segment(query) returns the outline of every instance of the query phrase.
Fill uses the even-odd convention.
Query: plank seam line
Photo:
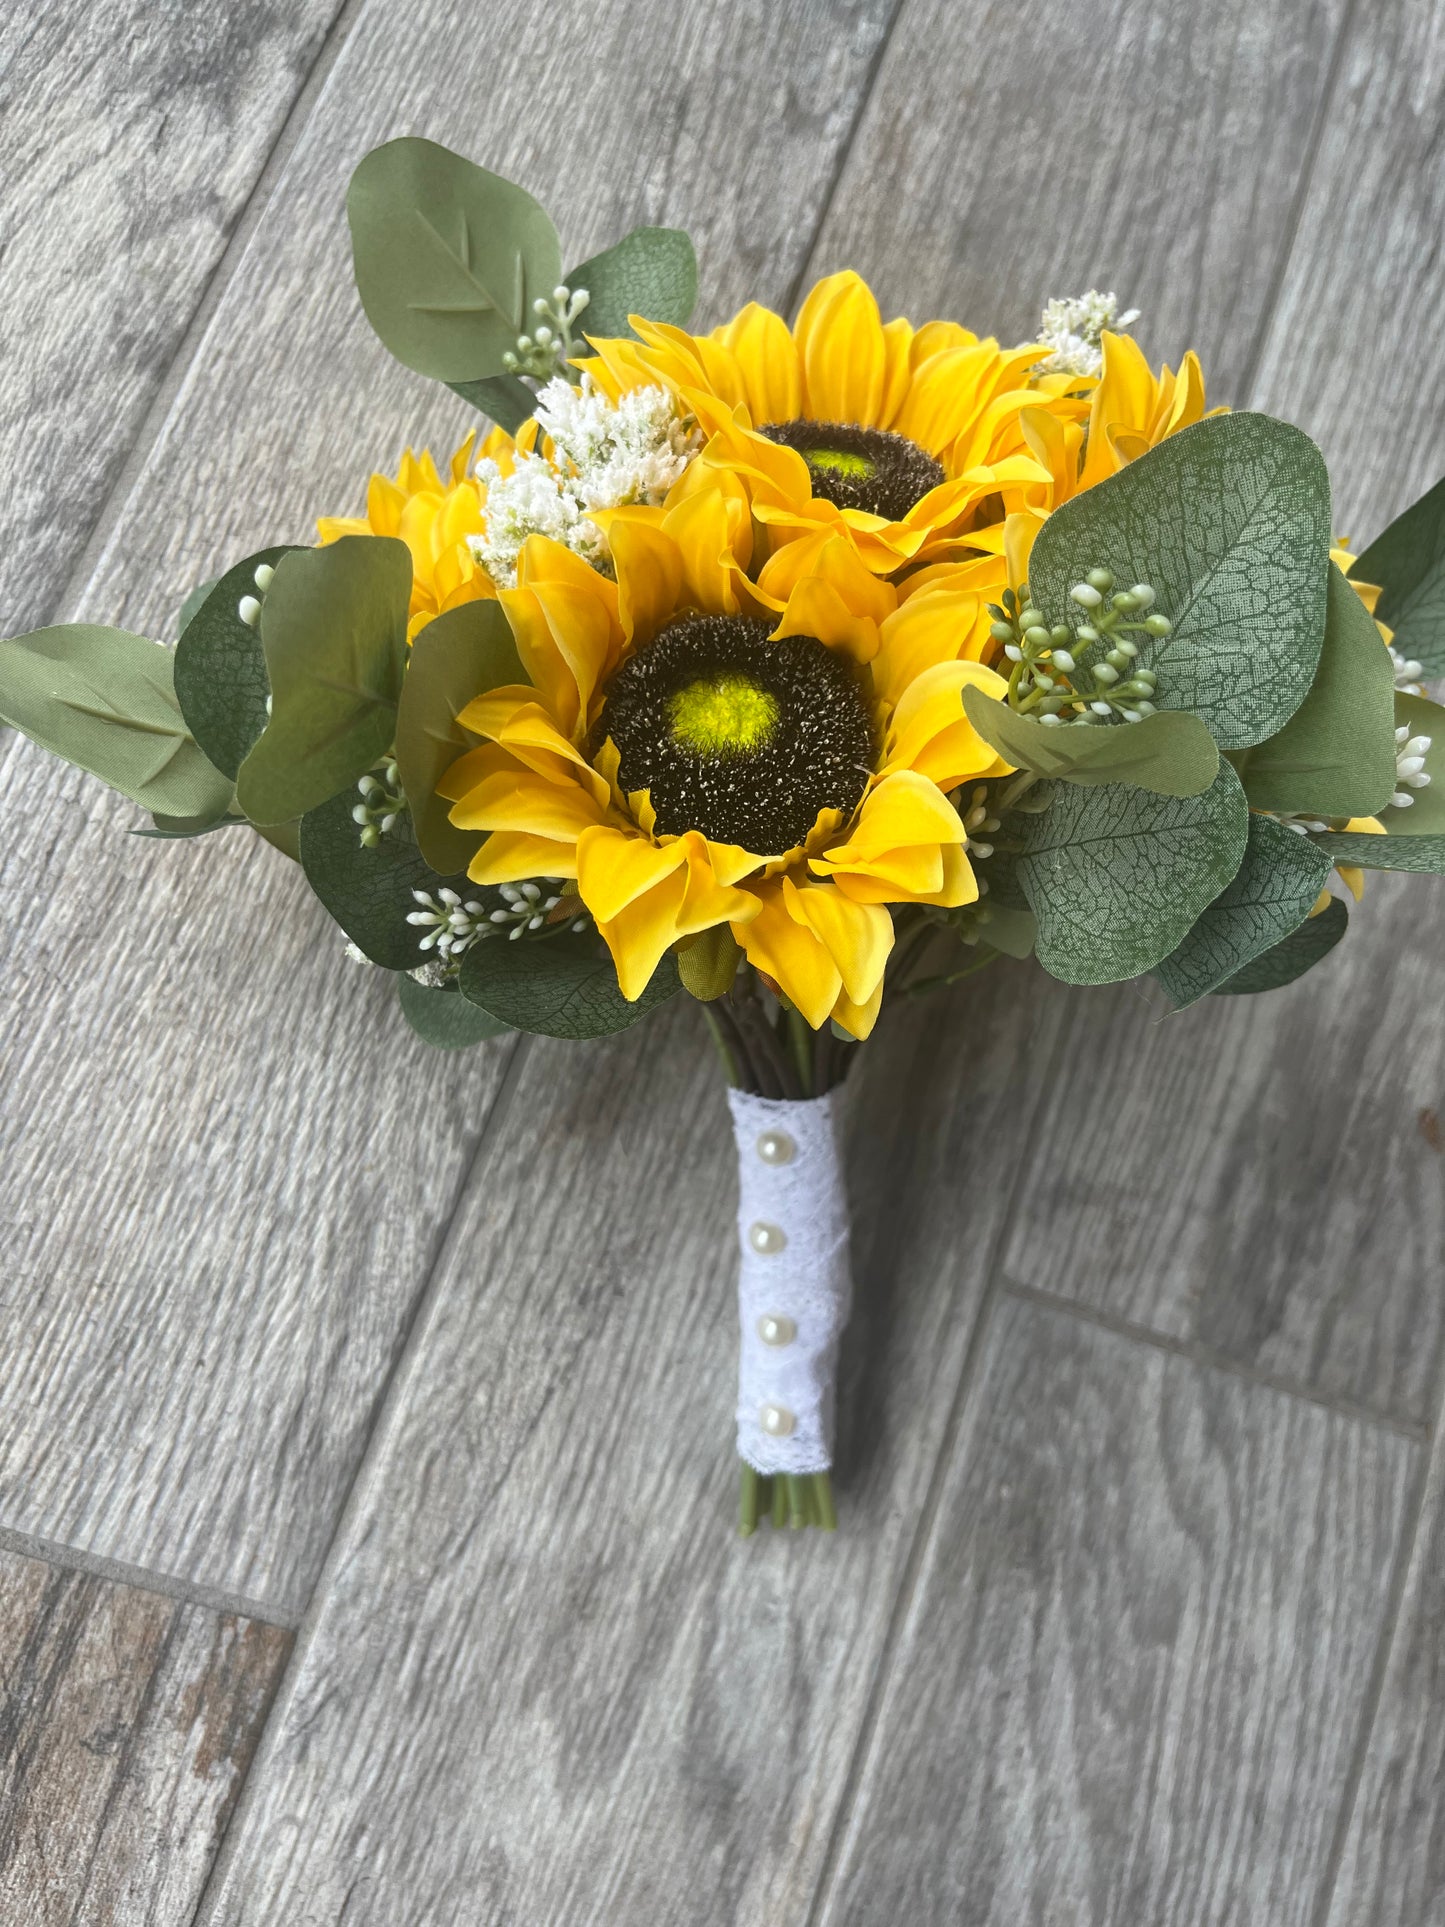
[[[50,618],[53,623],[68,619],[104,562],[152,452],[157,448],[226,292],[325,88],[358,14],[366,8],[370,0],[341,0],[249,191],[172,354],[113,485],[105,499]]]
[[[854,1808],[868,1769],[896,1656],[904,1638],[931,1548],[944,1492],[1001,1292],[1000,1255],[1012,1230],[1015,1210],[1029,1174],[1026,1159],[1020,1159],[986,1259],[985,1286],[951,1403],[871,1681],[814,1888],[812,1901],[802,1927],[819,1927],[831,1906]],[[1067,1026],[1061,1024],[1024,1129],[1027,1136],[1050,1094],[1067,1045]]]
[[[1445,1369],[1437,1369],[1434,1410],[1427,1434],[1433,1441],[1433,1451],[1421,1452],[1393,1565],[1379,1637],[1360,1713],[1358,1730],[1352,1750],[1310,1927],[1327,1927],[1388,1674],[1410,1574],[1420,1537],[1433,1455],[1441,1449],[1441,1426],[1445,1421]]]
[[[1289,219],[1251,350],[1240,381],[1238,406],[1244,406],[1253,393],[1299,235],[1313,174],[1353,31],[1357,0],[1346,0],[1326,79],[1309,135]]]
[[[840,186],[859,129],[875,94],[883,65],[897,23],[907,0],[895,0],[869,61],[858,101],[845,137],[841,140],[819,208],[810,243],[790,284],[782,311],[785,318],[793,317],[804,282],[811,272],[818,244]]]
[[[1429,1422],[1404,1419],[1364,1402],[1321,1391],[1292,1376],[1255,1369],[1207,1345],[1144,1327],[1096,1306],[1005,1276],[1002,1288],[1016,1299],[1081,1321],[1119,1337],[1183,1359],[1285,1397],[1321,1408],[1341,1417],[1395,1434],[1412,1443],[1420,1444],[1429,1437]]]
[[[512,1109],[532,1040],[525,1033],[514,1040],[508,1064],[485,1116],[433,1248],[433,1256],[400,1329],[392,1360],[377,1396],[349,1482],[341,1498],[330,1540],[288,1658],[277,1683],[251,1763],[235,1798],[230,1819],[190,1918],[192,1927],[215,1918],[243,1832],[243,1821],[278,1751],[285,1710],[330,1597],[336,1572],[344,1559],[349,1527],[363,1506],[384,1466],[384,1447],[405,1406],[425,1335],[436,1313],[463,1204]]]
[[[96,1554],[0,1524],[0,1551],[43,1562],[59,1570],[71,1571],[227,1615],[242,1617],[289,1632],[296,1630],[299,1617],[272,1603]]]

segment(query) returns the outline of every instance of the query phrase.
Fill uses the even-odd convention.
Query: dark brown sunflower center
[[[648,790],[660,835],[700,830],[710,841],[740,845],[758,855],[778,855],[802,843],[825,808],[851,814],[864,793],[873,761],[872,727],[865,693],[852,663],[812,636],[769,639],[769,623],[751,618],[695,615],[674,621],[626,661],[610,681],[588,747],[594,759],[610,737],[620,757],[618,780],[625,793]]]
[[[764,425],[760,432],[778,444],[795,449],[808,465],[813,493],[841,507],[865,511],[895,521],[902,520],[913,506],[946,479],[944,467],[913,441],[889,431],[804,418]]]

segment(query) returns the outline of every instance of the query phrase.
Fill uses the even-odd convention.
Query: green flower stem
[[[740,1466],[739,1535],[752,1536],[761,1520],[770,1518],[773,1526],[780,1531],[785,1525],[795,1529],[815,1528],[830,1531],[838,1526],[829,1473],[762,1475],[744,1461]]]
[[[703,1002],[701,1008],[726,1079],[731,1088],[740,1088],[742,1080],[731,1046],[717,1015],[708,1003]]]
[[[801,1095],[807,1099],[816,1096],[816,1068],[814,1048],[814,1034],[801,1012],[794,1008],[788,1008],[789,1039]]]

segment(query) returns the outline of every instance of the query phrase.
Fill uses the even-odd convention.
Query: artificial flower
[[[1074,423],[1087,411],[1090,381],[1070,373],[1030,376],[1047,349],[1035,343],[1008,350],[951,322],[934,321],[916,329],[904,318],[883,323],[876,299],[858,275],[848,271],[821,279],[807,296],[794,327],[754,302],[706,337],[633,317],[639,340],[593,339],[596,358],[581,365],[614,396],[642,382],[661,382],[676,394],[709,436],[701,461],[742,478],[767,549],[821,532],[843,535],[870,571],[882,575],[981,546],[968,539],[1050,481],[1020,429],[1024,408]]]
[[[748,579],[751,527],[745,504],[723,490],[692,490],[666,510],[620,509],[605,517],[615,581],[546,537],[532,536],[519,555],[516,587],[500,594],[529,682],[480,694],[458,718],[480,741],[442,778],[454,825],[484,834],[468,874],[480,885],[544,878],[569,880],[610,948],[624,996],[638,999],[666,950],[726,923],[746,955],[817,1028],[831,1017],[858,1038],[872,1030],[894,935],[888,904],[964,905],[978,897],[964,826],[947,793],[965,781],[1009,770],[965,718],[960,692],[971,682],[1002,696],[1004,681],[977,659],[988,641],[988,615],[945,569],[912,594],[871,575],[845,538],[825,539],[784,595]]]

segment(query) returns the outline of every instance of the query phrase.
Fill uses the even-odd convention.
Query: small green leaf
[[[980,925],[981,940],[995,950],[1016,960],[1033,955],[1037,940],[1037,921],[1029,910],[1006,906],[998,902],[991,893],[987,901],[988,918]]]
[[[421,856],[404,817],[374,848],[363,847],[352,812],[360,799],[353,786],[302,816],[300,832],[300,862],[312,889],[341,928],[372,961],[390,970],[407,970],[425,962],[432,953],[420,948],[426,929],[408,924],[405,918],[418,908],[412,892],[448,886],[464,892],[472,888],[465,878],[437,874]]]
[[[274,568],[293,548],[285,546],[266,549],[237,563],[209,588],[200,606],[186,621],[175,654],[175,691],[190,730],[212,761],[234,781],[242,762],[266,726],[269,687],[259,625],[243,622],[238,609],[243,597],[261,597],[254,573],[263,564]]]
[[[153,814],[152,827],[137,829],[129,832],[134,835],[167,840],[187,840],[229,827],[250,826],[245,816],[232,814],[228,809],[217,814],[183,817]]]
[[[1350,573],[1359,581],[1379,585],[1383,591],[1376,613],[1381,621],[1394,631],[1394,645],[1407,657],[1418,658],[1428,676],[1445,675],[1445,482],[1444,478],[1402,514],[1359,556]]]
[[[1333,898],[1319,915],[1308,919],[1289,935],[1214,988],[1214,995],[1254,994],[1282,987],[1294,981],[1322,959],[1344,935],[1348,924],[1347,905],[1339,898]]]
[[[215,816],[228,806],[231,782],[207,757],[186,727],[173,685],[173,652],[147,638],[99,625],[74,624],[48,628],[0,643],[0,717],[47,750],[98,776],[116,790],[158,815],[186,817]]]
[[[478,741],[454,720],[471,699],[497,687],[528,682],[505,614],[497,600],[477,599],[443,613],[419,631],[411,649],[402,686],[396,726],[396,754],[402,786],[410,803],[417,842],[430,865],[442,874],[464,871],[484,839],[483,833],[459,830],[448,819],[449,803],[436,794],[436,786],[446,769]]]
[[[1248,843],[1242,864],[1222,893],[1207,907],[1179,945],[1153,969],[1177,1010],[1191,1005],[1278,944],[1307,919],[1331,870],[1330,860],[1307,839],[1268,817],[1256,815],[1250,817]]]
[[[1310,839],[1338,866],[1427,874],[1445,874],[1445,834],[1399,834],[1379,836],[1363,832],[1342,832],[1319,835]]]
[[[497,425],[513,436],[535,411],[537,398],[535,391],[519,378],[510,374],[462,382],[451,382],[447,384],[457,395],[483,412]]]
[[[743,954],[728,925],[719,924],[699,934],[678,952],[677,965],[682,984],[689,994],[701,1001],[713,1001],[727,994],[735,979]]]
[[[1217,774],[1219,753],[1206,727],[1195,715],[1161,711],[1136,723],[1048,725],[1014,710],[974,685],[963,689],[963,706],[972,725],[987,742],[1016,766],[1046,777],[1084,785],[1123,783],[1168,796],[1194,796],[1207,790]]]
[[[1373,812],[1391,837],[1445,834],[1445,708],[1423,697],[1400,692],[1395,695],[1394,720],[1396,727],[1407,727],[1410,737],[1429,737],[1431,746],[1425,755],[1425,772],[1432,779],[1426,787],[1415,789],[1407,784],[1402,792],[1410,794],[1413,801],[1403,808],[1392,805]]]
[[[682,988],[673,956],[666,954],[645,991],[635,1003],[623,999],[611,959],[598,939],[588,934],[570,934],[531,942],[478,942],[463,957],[460,984],[464,996],[514,1029],[561,1038],[585,1039],[625,1030]]]
[[[402,137],[367,153],[352,177],[347,200],[356,284],[369,321],[390,352],[416,372],[461,384],[504,373],[503,356],[531,326],[533,299],[549,295],[561,276],[561,255],[553,225],[540,205],[521,188],[428,140]]]
[[[199,584],[191,590],[182,603],[178,617],[178,635],[183,634],[193,617],[204,603],[210,593],[218,584],[219,578],[212,578]]]
[[[1333,817],[1373,815],[1385,805],[1394,787],[1394,671],[1374,621],[1338,567],[1329,564],[1325,639],[1315,680],[1301,706],[1277,734],[1253,748],[1236,752],[1233,758],[1252,809]]]
[[[682,230],[644,226],[633,230],[617,244],[574,268],[564,278],[569,290],[586,289],[591,298],[578,323],[587,337],[633,337],[628,318],[631,314],[680,327],[686,325],[696,303],[698,282],[696,255],[690,237]]]
[[[1140,662],[1159,675],[1159,700],[1166,708],[1200,715],[1221,749],[1248,747],[1277,733],[1302,702],[1316,673],[1324,631],[1331,498],[1324,463],[1316,446],[1298,430],[1259,414],[1238,413],[1206,419],[1170,437],[1108,479],[1068,501],[1047,519],[1034,545],[1030,566],[1031,597],[1055,622],[1064,614],[1070,588],[1094,567],[1110,568],[1121,585],[1149,583],[1172,626],[1171,634],[1141,652]]]
[[[1009,814],[1004,831],[1023,842],[1016,873],[1038,922],[1036,953],[1045,968],[1065,982],[1085,984],[1119,981],[1151,969],[1173,950],[1203,910],[1223,890],[1240,866],[1247,840],[1248,813],[1238,780],[1229,764],[1222,761],[1211,789],[1196,797],[1167,798],[1120,785],[1087,788],[1069,784],[1052,784],[1049,807],[1039,815]]]
[[[496,1036],[508,1034],[509,1027],[460,995],[455,988],[433,988],[418,983],[405,973],[397,978],[398,998],[402,1012],[413,1031],[431,1046],[449,1050],[466,1048]]]
[[[262,606],[261,631],[273,702],[271,719],[238,770],[237,799],[254,823],[276,824],[306,813],[370,770],[392,746],[405,659],[412,562],[405,543],[393,538],[350,535],[322,548],[294,551],[281,559]]]

